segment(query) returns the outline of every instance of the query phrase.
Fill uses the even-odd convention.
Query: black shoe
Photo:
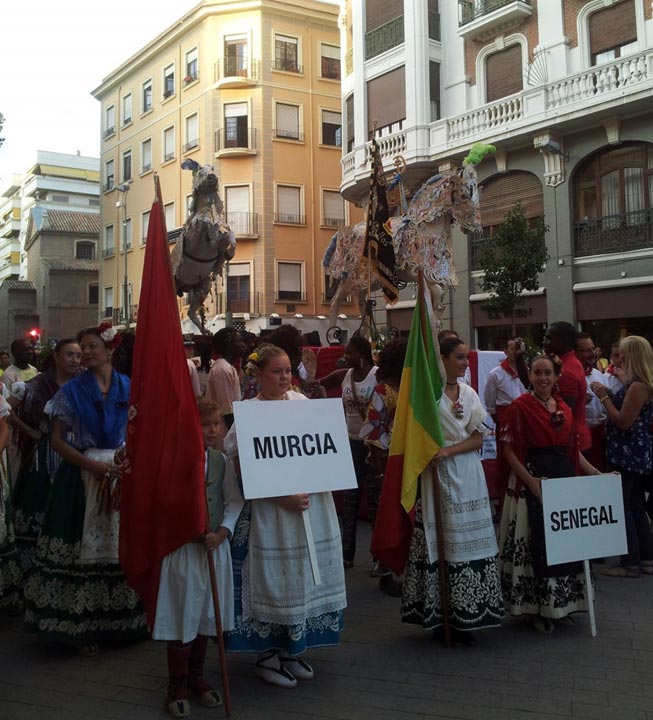
[[[455,629],[451,629],[452,643],[454,644],[458,644],[470,647],[477,645],[477,639],[475,635],[469,631],[462,631]]]
[[[402,583],[398,582],[394,580],[392,574],[383,575],[379,580],[379,587],[383,593],[391,597],[401,597],[402,593]]]

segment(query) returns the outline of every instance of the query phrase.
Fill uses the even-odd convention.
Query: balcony
[[[369,60],[387,51],[404,43],[404,25],[403,14],[386,23],[372,30],[365,35],[365,59]]]
[[[248,313],[251,315],[260,315],[261,301],[261,292],[236,292],[230,293],[227,297],[227,292],[223,291],[217,294],[216,311],[218,315],[223,315],[228,311],[236,315],[241,315]]]
[[[585,221],[574,224],[574,239],[575,257],[585,257],[597,255],[637,250],[653,247],[653,210],[640,210],[618,215],[612,215]]]
[[[230,132],[226,133],[224,129],[220,129],[215,132],[214,141],[215,153],[216,157],[221,157],[245,155],[255,155],[257,152],[257,137],[258,133],[257,129],[251,128],[244,130],[238,130],[234,133]]]
[[[289,140],[299,142],[304,142],[304,134],[298,131],[286,129],[273,129],[273,137],[276,139]]]
[[[322,226],[330,228],[339,228],[345,226],[345,222],[344,218],[336,218],[324,217],[322,221]]]
[[[305,215],[284,213],[274,213],[274,223],[280,224],[295,225],[306,225],[306,220]]]
[[[104,130],[103,135],[103,139],[107,139],[115,134],[115,126],[111,126]]]
[[[258,214],[250,212],[228,212],[226,214],[226,220],[237,239],[238,238],[254,238],[258,237]]]
[[[536,87],[531,87],[498,101],[474,107],[464,113],[439,119],[423,126],[406,128],[398,124],[377,135],[377,141],[386,170],[392,171],[394,156],[402,155],[408,164],[437,162],[460,153],[464,154],[475,141],[497,143],[521,135],[534,135],[546,128],[549,132],[563,132],[577,128],[587,114],[605,111],[620,115],[645,110],[648,106],[653,89],[653,48],[644,52],[625,56],[556,81]],[[342,158],[344,194],[346,199],[351,199],[348,189],[354,182],[361,187],[369,182],[369,144],[356,146]]]
[[[260,80],[260,61],[241,57],[227,57],[222,60],[215,63],[214,68],[214,77],[217,88],[229,88],[246,87],[254,85]]]
[[[185,153],[189,152],[199,147],[199,139],[195,138],[195,139],[190,140],[183,146],[182,151]]]
[[[113,246],[109,246],[104,248],[103,247],[102,254],[103,258],[107,258],[112,256],[115,255],[115,247]]]
[[[199,77],[197,71],[190,73],[186,76],[183,78],[183,82],[184,86],[185,87],[197,81]]]
[[[464,38],[482,41],[493,38],[497,35],[510,31],[517,27],[532,15],[532,0],[459,0],[459,27],[458,34]]]

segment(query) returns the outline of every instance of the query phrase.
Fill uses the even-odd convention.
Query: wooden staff
[[[451,635],[449,617],[448,576],[445,558],[444,547],[444,536],[442,522],[441,497],[439,478],[436,466],[431,463],[431,478],[433,483],[436,524],[436,544],[438,557],[439,577],[439,587],[443,620],[444,641],[447,647],[451,647]],[[427,321],[423,299],[425,291],[423,271],[418,270],[418,291],[420,295],[420,322],[423,340],[426,341],[428,333]],[[439,348],[434,348],[435,352],[439,352]]]
[[[213,552],[209,548],[205,546],[210,578],[212,598],[214,610],[216,629],[216,634],[219,653],[221,679],[223,694],[223,698],[225,713],[227,717],[231,717],[231,699],[224,642],[217,582],[213,557]],[[207,527],[210,527],[209,520],[209,516],[208,499],[206,499],[207,519]]]

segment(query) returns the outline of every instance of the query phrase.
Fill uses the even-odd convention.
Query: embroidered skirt
[[[511,478],[504,503],[501,522],[500,541],[500,568],[502,588],[507,609],[512,616],[537,615],[551,619],[560,619],[574,612],[587,611],[583,573],[578,574],[544,577],[535,572],[529,547],[530,535],[526,497],[523,489],[516,495],[514,489],[514,479]]]
[[[45,512],[41,534],[38,540],[33,569],[25,585],[25,626],[27,631],[36,632],[43,641],[61,643],[79,647],[92,642],[124,642],[147,637],[148,632],[144,611],[136,593],[125,585],[123,572],[117,563],[81,564],[80,557],[86,503],[84,488],[79,468],[62,461],[56,473]]]
[[[47,460],[49,452],[49,436],[43,436],[34,447],[32,460],[23,467],[15,483],[12,499],[16,540],[16,545],[22,570],[26,575],[32,567],[37,542],[41,528],[51,486],[50,475]]]
[[[242,592],[243,588],[242,569],[248,554],[251,515],[251,502],[246,502],[236,526],[232,542],[232,557],[234,576],[234,592],[235,629],[225,634],[225,645],[228,650],[234,652],[264,652],[268,650],[282,650],[292,655],[304,653],[308,648],[339,645],[340,633],[343,627],[343,611],[339,610],[305,618],[303,622],[290,625],[260,621],[254,618],[243,618]]]
[[[15,544],[11,502],[10,501],[10,485],[5,456],[0,452],[0,610],[20,606],[20,585],[22,576]]]
[[[459,562],[447,562],[449,589],[449,619],[451,627],[458,630],[474,630],[498,626],[504,613],[499,581],[496,556],[481,559]],[[418,498],[415,510],[415,524],[405,571],[401,604],[401,617],[403,622],[420,625],[429,631],[442,625],[443,619],[439,580],[439,567],[437,562],[430,563],[422,516],[422,499]]]

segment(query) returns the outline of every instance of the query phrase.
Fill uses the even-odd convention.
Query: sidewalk
[[[559,627],[550,637],[537,634],[522,621],[506,618],[503,628],[478,634],[478,647],[447,649],[435,642],[430,634],[399,622],[399,599],[385,597],[368,574],[370,565],[364,550],[369,540],[369,528],[363,524],[356,566],[347,572],[349,604],[342,646],[309,653],[317,677],[289,691],[265,685],[253,674],[253,656],[230,655],[233,717],[239,720],[413,720],[417,718],[450,718],[474,720],[538,720],[546,718],[653,720],[653,575],[638,580],[597,577],[596,606],[599,637],[591,639],[588,616],[579,616],[576,627]],[[32,636],[23,635],[21,620],[0,619],[0,720],[144,720],[168,718],[162,708],[166,679],[165,644],[149,641],[133,647],[103,650],[96,658],[83,659],[64,651],[42,648]],[[218,663],[216,647],[210,645],[207,678],[217,684]],[[192,718],[224,718],[223,709],[210,710],[194,704]]]

